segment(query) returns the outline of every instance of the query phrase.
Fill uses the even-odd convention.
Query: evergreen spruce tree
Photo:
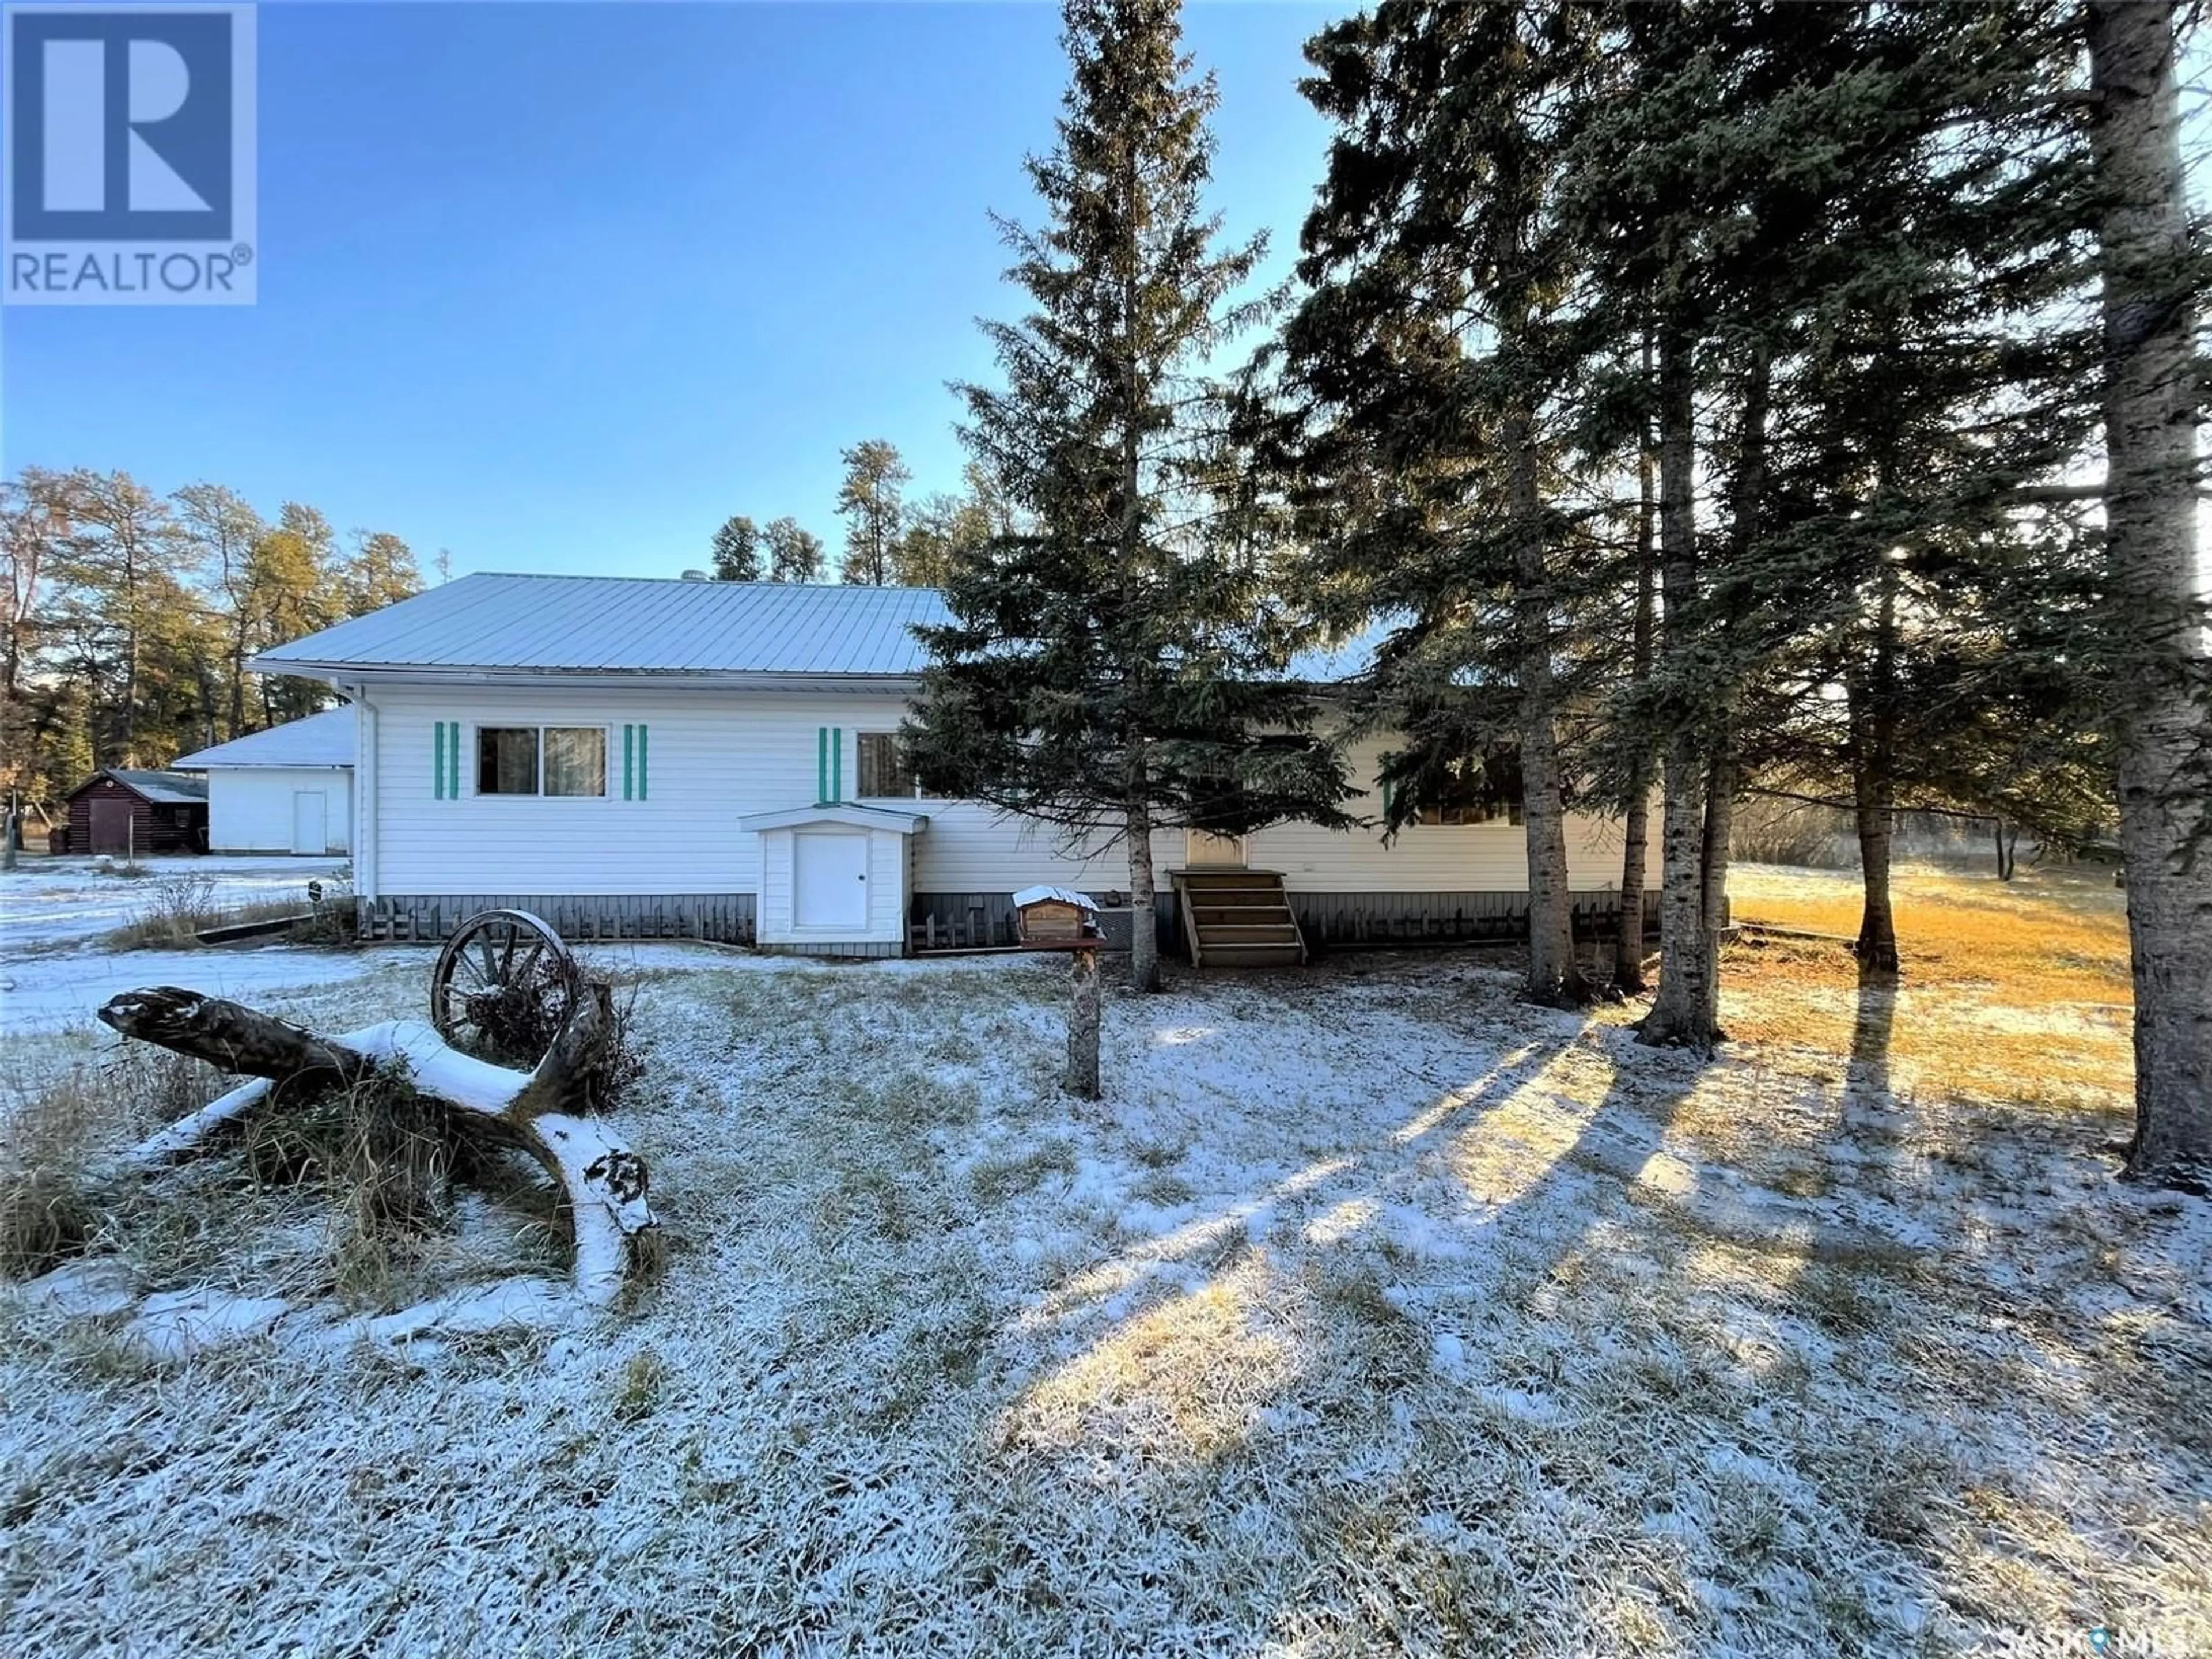
[[[2016,7],[1862,9],[1844,33],[1843,149],[1806,247],[1805,321],[1784,375],[1771,556],[1788,572],[1796,612],[1778,651],[1812,721],[1833,728],[1832,772],[1853,805],[1865,893],[1856,954],[1868,972],[1893,974],[1900,967],[1888,883],[1893,826],[1901,803],[1980,808],[1945,787],[1967,780],[1954,763],[1963,732],[1993,737],[1981,714],[1999,706],[2031,721],[2002,746],[2013,752],[2083,734],[2087,697],[2051,698],[2036,641],[2052,638],[2059,580],[2070,567],[2066,538],[2017,507],[2015,484],[2062,469],[2087,438],[2089,363],[2081,331],[2045,325],[2082,276],[2079,253],[2048,210],[2050,166],[2026,159],[2002,112],[2033,102],[2043,69]],[[2047,578],[2027,605],[2019,575],[2035,568]]]
[[[89,677],[106,683],[111,700],[93,729],[93,751],[100,765],[148,766],[163,759],[143,692],[151,641],[161,628],[163,611],[177,605],[179,583],[192,558],[191,544],[178,527],[169,503],[125,473],[79,469],[61,482],[74,533],[59,548],[49,577],[65,594],[70,629],[82,642]]]
[[[1894,187],[1956,102],[1932,100],[1913,55],[1880,34],[1878,7],[1775,7],[1611,8],[1604,70],[1589,79],[1575,112],[1563,193],[1593,291],[1592,317],[1617,319],[1613,357],[1626,357],[1632,331],[1648,326],[1652,342],[1639,408],[1656,424],[1660,623],[1650,679],[1632,681],[1611,706],[1632,757],[1657,744],[1662,789],[1662,979],[1641,1031],[1646,1041],[1708,1048],[1718,1039],[1719,941],[1725,922],[1733,805],[1770,750],[1777,725],[1801,695],[1806,612],[1820,603],[1806,526],[1837,507],[1805,490],[1808,385],[1838,325],[1885,302],[1903,280],[1866,237],[1856,210]],[[1868,591],[1848,559],[1829,574],[1854,608]],[[1878,399],[1853,410],[1879,425]],[[1861,549],[1880,538],[1862,524]]]
[[[1620,885],[1620,921],[1615,941],[1612,984],[1623,995],[1639,994],[1647,989],[1644,974],[1645,894],[1648,880],[1650,817],[1655,746],[1645,733],[1632,733],[1626,746],[1625,787],[1620,801],[1624,817],[1622,872]],[[1634,510],[1633,550],[1627,586],[1631,594],[1627,684],[1631,696],[1639,695],[1651,676],[1657,617],[1657,460],[1648,410],[1635,410],[1634,442],[1638,495]],[[1644,380],[1648,383],[1651,368],[1651,338],[1647,330],[1639,341]]]
[[[1313,290],[1285,333],[1291,386],[1328,428],[1316,451],[1374,479],[1364,524],[1340,489],[1317,544],[1328,574],[1355,587],[1370,613],[1402,615],[1367,714],[1410,739],[1388,763],[1392,829],[1406,824],[1447,776],[1487,758],[1492,774],[1515,780],[1526,838],[1530,943],[1527,995],[1540,1003],[1575,1004],[1590,989],[1575,962],[1565,832],[1569,785],[1559,738],[1563,611],[1559,574],[1580,538],[1555,495],[1571,411],[1557,392],[1574,362],[1565,312],[1575,250],[1561,232],[1553,198],[1565,103],[1596,42],[1587,13],[1389,0],[1374,12],[1328,29],[1310,44],[1309,99],[1339,126],[1326,179],[1304,231],[1301,276]]]
[[[1344,824],[1342,773],[1328,747],[1305,733],[1313,711],[1255,639],[1252,619],[1267,600],[1261,567],[1220,524],[1223,397],[1204,372],[1211,354],[1257,317],[1236,298],[1261,257],[1260,241],[1225,248],[1201,201],[1212,151],[1206,123],[1217,94],[1182,52],[1176,0],[1066,0],[1063,38],[1072,70],[1053,151],[1026,164],[1046,215],[1039,229],[1001,222],[1031,309],[1020,321],[987,323],[1005,384],[964,386],[967,441],[1007,514],[1002,529],[952,570],[944,589],[953,621],[921,632],[933,657],[906,736],[930,786],[1056,824],[1078,844],[1117,840],[1126,850],[1134,921],[1131,975],[1139,989],[1158,989],[1153,834],[1176,826],[1238,834],[1290,816]]]

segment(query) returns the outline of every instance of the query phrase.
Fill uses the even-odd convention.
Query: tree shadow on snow
[[[1030,1593],[1065,1605],[1070,1639],[1090,1632],[1142,1646],[1146,1634],[1212,1627],[1228,1652],[1297,1635],[1348,1635],[1338,1615],[1372,1600],[1360,1587],[1382,1554],[1404,1549],[1401,1509],[1488,1533],[1506,1554],[1538,1547],[1498,1530],[1484,1480],[1468,1459],[1518,1464],[1511,1402],[1540,1396],[1560,1362],[1561,1345],[1520,1345],[1574,1257],[1613,1247],[1595,1230],[1641,1227],[1626,1194],[1655,1183],[1686,1195],[1697,1173],[1665,1150],[1671,1122],[1702,1075],[1687,1057],[1635,1047],[1631,1032],[1480,998],[1462,1013],[1492,1063],[1452,1084],[1407,1063],[1392,1084],[1395,1123],[1063,1279],[1038,1303],[1025,1336],[1059,1339],[1060,1356],[1010,1399],[982,1452],[989,1474],[985,1537],[1043,1530],[1021,1549]],[[1211,1540],[1249,1528],[1254,1549],[1226,1569]],[[1137,1583],[1130,1577],[1130,1539],[1162,1540]],[[1438,1461],[1406,1440],[1415,1440],[1456,1448]],[[1484,1599],[1470,1587],[1457,1612],[1474,1615]],[[1439,1640],[1478,1638],[1454,1626]]]

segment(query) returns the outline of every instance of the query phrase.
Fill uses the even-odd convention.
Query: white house
[[[173,763],[176,769],[206,772],[209,803],[209,851],[221,853],[343,854],[351,843],[356,723],[354,709],[343,707],[245,736],[181,757]]]
[[[364,928],[374,936],[438,937],[472,909],[504,903],[539,910],[571,934],[691,935],[826,954],[901,954],[917,942],[1006,942],[1014,890],[1045,883],[1111,896],[1127,885],[1125,854],[1066,844],[1058,830],[971,802],[922,798],[904,767],[895,736],[926,658],[910,629],[946,615],[933,590],[479,574],[262,654],[257,670],[324,679],[349,698],[356,726],[353,849]],[[1285,823],[1234,841],[1164,830],[1153,847],[1157,869],[1244,870],[1295,914],[1305,942],[1513,932],[1527,906],[1523,834],[1506,808],[1471,800],[1436,803],[1395,838]],[[1577,817],[1568,824],[1571,881],[1591,926],[1608,926],[1616,911],[1621,840],[1616,824]],[[1355,811],[1380,819],[1376,739],[1352,748]],[[1161,923],[1171,939],[1188,932],[1173,890],[1161,895]]]

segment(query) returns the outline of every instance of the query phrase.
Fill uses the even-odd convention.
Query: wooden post
[[[1066,1069],[1063,1085],[1066,1092],[1087,1100],[1100,1097],[1099,1044],[1101,1009],[1100,989],[1096,948],[1087,945],[1071,951],[1071,993]]]

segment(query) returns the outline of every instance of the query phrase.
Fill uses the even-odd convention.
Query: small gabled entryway
[[[1255,968],[1297,966],[1307,960],[1306,948],[1280,872],[1229,867],[1170,871],[1187,946],[1194,967]]]
[[[760,836],[762,870],[757,944],[764,950],[836,956],[897,956],[904,952],[910,864],[906,842],[929,823],[927,815],[831,802],[808,807],[746,815],[738,820],[739,828]]]

